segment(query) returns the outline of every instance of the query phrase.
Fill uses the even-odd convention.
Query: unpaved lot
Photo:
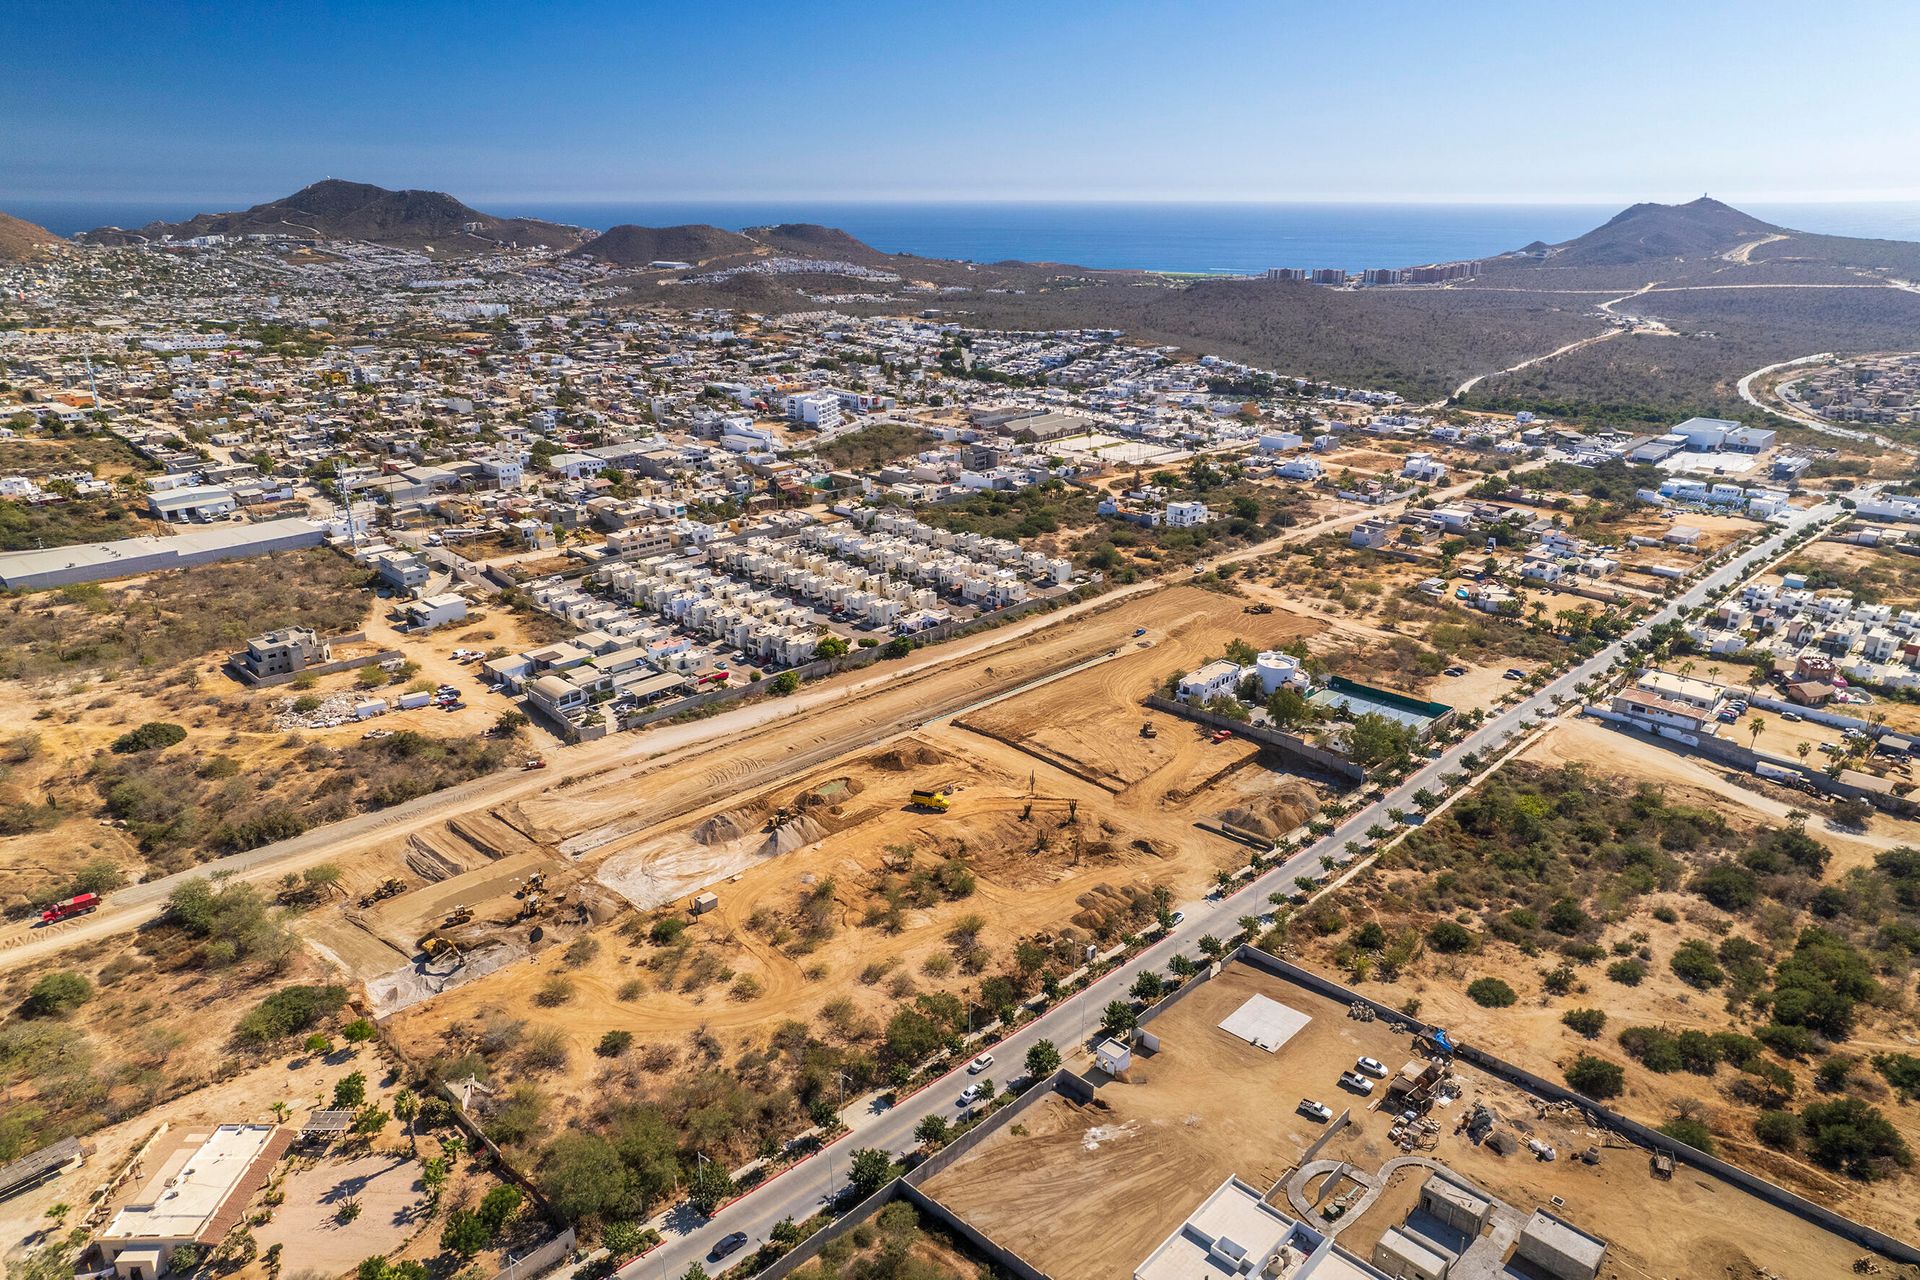
[[[1222,1179],[1234,1174],[1264,1189],[1279,1181],[1322,1127],[1294,1111],[1303,1095],[1352,1111],[1353,1120],[1320,1154],[1370,1172],[1402,1152],[1385,1139],[1391,1117],[1338,1087],[1334,1078],[1362,1053],[1396,1067],[1413,1055],[1410,1039],[1379,1022],[1352,1021],[1343,1006],[1244,965],[1231,965],[1151,1023],[1163,1049],[1138,1060],[1127,1081],[1105,1084],[1091,1107],[1049,1097],[926,1184],[927,1191],[1035,1266],[1063,1280],[1103,1280],[1130,1272]],[[1669,1183],[1652,1180],[1643,1151],[1604,1146],[1598,1166],[1580,1164],[1565,1155],[1604,1140],[1577,1120],[1541,1115],[1524,1093],[1467,1068],[1456,1068],[1465,1096],[1434,1114],[1442,1130],[1429,1154],[1525,1213],[1559,1198],[1569,1219],[1611,1239],[1607,1274],[1650,1280],[1678,1275],[1754,1275],[1756,1263],[1785,1280],[1809,1280],[1846,1274],[1862,1250],[1722,1183],[1683,1171]],[[1271,1055],[1218,1030],[1217,1023],[1253,994],[1263,994],[1313,1018],[1307,1026]],[[1509,1157],[1472,1144],[1454,1127],[1476,1101],[1484,1101],[1564,1153],[1557,1162],[1537,1162],[1523,1149]],[[1378,1235],[1399,1202],[1390,1195],[1350,1222],[1360,1246]]]

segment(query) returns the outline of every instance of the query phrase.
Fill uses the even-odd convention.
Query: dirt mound
[[[1295,781],[1287,781],[1269,792],[1223,811],[1217,816],[1223,825],[1270,840],[1277,839],[1312,818],[1319,808],[1318,798],[1309,786]]]
[[[741,809],[721,813],[708,818],[694,827],[690,834],[697,843],[709,846],[724,844],[740,838],[747,834],[754,824],[752,814],[747,810]]]
[[[1082,909],[1072,917],[1072,924],[1101,939],[1111,939],[1129,931],[1129,927],[1152,918],[1156,909],[1149,891],[1131,885],[1118,888],[1103,883],[1077,896],[1074,903]]]
[[[829,832],[827,828],[814,818],[802,815],[774,829],[756,851],[763,857],[782,855],[823,839]]]
[[[854,778],[840,777],[831,779],[808,791],[802,793],[791,802],[793,808],[803,811],[825,807],[830,808],[836,807],[847,799],[864,791],[864,785]]]
[[[465,863],[449,856],[416,836],[410,838],[405,860],[407,867],[427,882],[440,882],[461,874],[470,869]]]
[[[890,772],[906,772],[916,769],[941,764],[943,759],[940,753],[923,743],[908,743],[877,754],[868,761],[873,767]]]

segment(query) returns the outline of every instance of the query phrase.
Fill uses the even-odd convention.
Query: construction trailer
[[[692,898],[689,905],[690,912],[696,916],[704,914],[719,907],[719,900],[717,895],[710,891],[700,893]]]

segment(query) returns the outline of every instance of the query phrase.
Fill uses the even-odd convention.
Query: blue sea
[[[1223,273],[1254,273],[1272,267],[1337,267],[1352,271],[1492,255],[1539,240],[1551,243],[1575,237],[1615,215],[1621,206],[1552,204],[1072,203],[634,202],[584,203],[480,200],[470,202],[495,215],[536,217],[602,229],[621,223],[657,225],[708,223],[730,229],[784,222],[811,222],[839,228],[884,251],[987,262],[1008,259],[1063,262],[1087,267]],[[1743,205],[1753,215],[1784,226],[1829,234],[1920,241],[1920,204],[1849,204]],[[132,227],[157,219],[178,220],[209,209],[237,207],[234,201],[168,202],[95,202],[9,201],[0,193],[0,208],[65,235],[109,224]]]

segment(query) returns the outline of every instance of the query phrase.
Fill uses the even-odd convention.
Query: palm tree
[[[1757,738],[1765,730],[1767,723],[1764,717],[1755,714],[1748,719],[1747,726],[1750,736],[1750,746],[1757,745]]]
[[[1804,761],[1810,754],[1812,749],[1812,745],[1809,741],[1802,740],[1796,746],[1796,751],[1799,757]]]

